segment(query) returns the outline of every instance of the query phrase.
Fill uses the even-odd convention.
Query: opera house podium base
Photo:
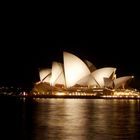
[[[20,97],[35,98],[77,98],[82,99],[86,98],[91,99],[140,99],[140,94],[137,90],[133,89],[121,89],[113,90],[115,89],[109,90],[111,89],[96,88],[98,89],[91,89],[83,90],[85,89],[79,90],[81,89],[74,90],[76,89],[62,90],[47,90],[43,92],[31,92],[31,93],[26,95],[26,94],[20,96]]]
[[[64,98],[85,99],[140,99],[140,92],[135,89],[116,89],[109,90],[111,89],[96,88],[98,89],[86,89],[88,90],[81,89],[83,90],[78,89],[76,90],[72,89],[66,90],[47,90],[38,92],[32,91],[30,93],[22,92],[19,94],[0,94],[0,96],[9,97],[25,98],[29,99],[36,98]]]

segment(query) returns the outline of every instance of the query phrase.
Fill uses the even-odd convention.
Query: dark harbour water
[[[13,140],[115,140],[140,140],[140,100],[114,99],[51,99],[25,100],[16,98],[12,98],[0,97],[0,140],[12,139]]]

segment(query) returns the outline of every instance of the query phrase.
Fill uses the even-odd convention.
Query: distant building
[[[78,90],[76,89],[85,90],[83,89],[87,90],[92,91],[90,90],[103,89],[105,88],[110,89],[120,89],[118,88],[124,89],[125,87],[128,83],[133,77],[134,76],[127,76],[116,78],[116,68],[110,67],[106,67],[98,69],[89,61],[88,60],[84,61],[83,61],[78,57],[73,54],[67,52],[63,52],[63,64],[59,62],[52,62],[52,68],[40,69],[39,72],[40,80],[39,82],[35,84],[34,90],[37,89],[43,92],[51,90],[56,90],[60,91],[67,90]]]

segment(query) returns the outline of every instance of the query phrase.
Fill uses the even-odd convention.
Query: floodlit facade
[[[65,73],[66,85],[68,88],[73,86],[81,79],[86,76],[90,74],[90,71],[86,64],[79,58],[76,56],[70,53],[66,52],[63,53],[64,63],[64,69]]]
[[[112,67],[106,67],[98,69],[89,61],[87,60],[83,61],[78,57],[75,55],[68,52],[63,52],[63,63],[57,62],[56,61],[52,63],[52,68],[47,68],[39,70],[40,82],[36,83],[35,87],[36,89],[38,88],[42,91],[47,90],[45,91],[49,90],[54,91],[52,90],[59,91],[78,91],[95,92],[102,91],[105,89],[113,90],[120,89],[125,89],[125,87],[133,77],[134,76],[128,76],[120,77],[116,78],[116,68]],[[80,93],[75,93],[78,94]]]
[[[52,64],[52,72],[50,82],[51,86],[55,86],[56,84],[60,84],[65,86],[65,81],[63,69],[63,64],[62,63],[54,62]]]
[[[95,81],[94,77],[90,74],[86,76],[81,79],[77,82],[78,85],[92,87],[98,87],[98,83]]]
[[[120,77],[115,79],[114,82],[115,89],[120,88],[120,87],[124,88],[128,81],[129,81],[133,78],[135,77],[133,76],[123,76],[125,77]]]
[[[104,78],[110,78],[112,81],[112,76],[111,78],[112,74],[115,74],[116,68],[108,67],[104,68],[98,69],[90,74],[92,74],[92,75],[95,79],[101,88],[103,88],[105,84],[104,83]]]
[[[50,79],[51,75],[50,77],[51,71],[51,69],[47,68],[45,69],[43,69],[39,70],[40,81],[45,82],[49,82],[50,84]]]

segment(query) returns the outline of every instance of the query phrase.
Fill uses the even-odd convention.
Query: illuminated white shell
[[[124,77],[120,77],[114,80],[115,89],[116,88],[118,88],[125,85],[127,81],[133,78],[133,76],[122,76]]]
[[[50,84],[51,74],[51,73],[42,81],[45,82],[46,82]]]
[[[90,74],[90,71],[86,65],[81,59],[74,55],[70,53],[66,52],[63,53],[64,63],[64,69],[65,73],[66,85],[68,87],[74,86],[76,83],[78,81],[84,77]]]
[[[79,80],[76,84],[84,86],[98,86],[98,85],[94,78],[91,74],[88,75]]]
[[[40,81],[45,81],[46,78],[50,75],[51,71],[51,69],[47,68],[45,69],[43,69],[39,70],[39,73]]]
[[[109,77],[113,74],[111,73],[115,73],[116,69],[117,68],[108,67],[104,67],[106,68],[102,68],[98,69],[91,73],[92,75],[100,86],[100,87],[104,87],[104,78],[111,78]]]
[[[62,64],[57,62],[53,62],[52,65],[52,73],[50,82],[53,87],[55,84],[61,84],[65,85],[65,81],[63,69],[63,65]]]

